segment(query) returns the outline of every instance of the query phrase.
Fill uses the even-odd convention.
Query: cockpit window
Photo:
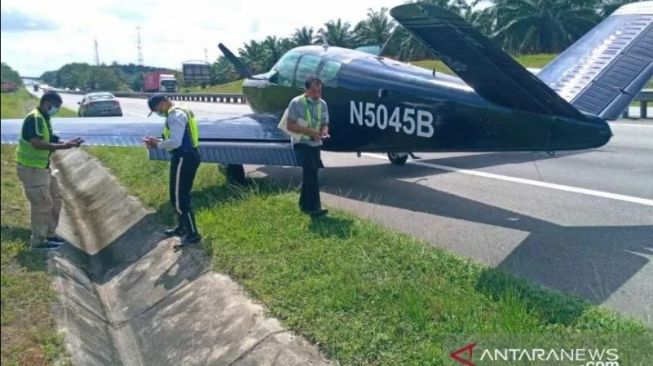
[[[321,59],[320,57],[315,55],[305,54],[300,60],[297,69],[296,79],[295,86],[299,88],[304,88],[304,84],[306,80],[309,76],[317,76],[317,69]]]
[[[328,60],[324,62],[324,63],[318,75],[318,76],[323,82],[325,86],[335,86],[336,82],[336,78],[337,74],[341,67],[341,63],[334,61]]]
[[[278,77],[277,83],[282,86],[289,86],[289,87],[293,85],[294,76],[297,63],[300,54],[296,52],[288,52],[278,61],[274,68],[277,71]]]

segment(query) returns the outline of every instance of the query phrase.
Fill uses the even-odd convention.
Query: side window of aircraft
[[[285,86],[292,86],[294,78],[295,71],[298,59],[300,54],[293,52],[288,52],[280,59],[274,68],[277,72],[277,75],[275,77],[275,81],[278,85]]]
[[[336,78],[337,74],[341,67],[341,63],[335,61],[327,60],[323,65],[321,69],[318,74],[318,76],[323,82],[325,86],[329,86],[336,87]]]
[[[318,67],[321,60],[322,59],[318,56],[307,54],[300,59],[298,66],[295,81],[295,87],[303,89],[305,80],[310,76],[316,76]]]

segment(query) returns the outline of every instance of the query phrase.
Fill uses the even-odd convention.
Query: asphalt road
[[[615,136],[605,147],[588,151],[558,153],[554,158],[542,153],[455,153],[421,154],[421,159],[409,162],[406,166],[393,166],[382,156],[367,153],[358,159],[354,154],[324,153],[323,159],[328,169],[321,171],[325,204],[374,220],[383,225],[412,235],[432,245],[529,279],[546,287],[581,296],[592,302],[627,313],[653,325],[653,263],[653,121],[623,120],[611,124]],[[247,167],[251,173],[268,175],[282,184],[297,185],[301,179],[298,168]],[[209,117],[213,114],[241,114],[249,112],[248,106],[224,104],[186,103],[201,117]],[[120,98],[125,115],[145,116],[148,111],[144,100]],[[75,108],[80,96],[64,95],[64,105]]]

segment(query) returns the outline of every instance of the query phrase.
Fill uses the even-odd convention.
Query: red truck
[[[178,90],[178,85],[174,75],[168,71],[155,71],[153,72],[143,73],[144,85],[144,92],[159,92],[176,93]]]

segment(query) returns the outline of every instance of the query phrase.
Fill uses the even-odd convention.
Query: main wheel
[[[239,185],[246,185],[246,177],[244,167],[243,165],[238,165],[230,164],[226,166],[226,176],[228,184]]]
[[[407,161],[409,155],[408,153],[400,152],[399,153],[395,152],[396,153],[388,153],[388,158],[392,164],[397,165],[404,165]]]

